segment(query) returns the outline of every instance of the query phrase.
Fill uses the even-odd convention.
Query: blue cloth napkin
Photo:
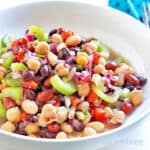
[[[145,0],[109,0],[109,6],[124,12],[128,14],[141,21],[142,21],[142,2]],[[150,1],[150,0],[147,0],[149,1]]]

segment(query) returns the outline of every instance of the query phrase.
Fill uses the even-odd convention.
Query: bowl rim
[[[54,139],[40,138],[25,136],[14,133],[9,133],[11,132],[4,131],[0,129],[0,134],[5,134],[3,135],[8,136],[12,138],[16,138],[16,139],[35,142],[54,143],[79,142],[80,140],[80,142],[92,139],[92,140],[114,134],[135,124],[149,113],[150,113],[150,110],[148,109],[146,110],[144,110],[144,111],[140,116],[135,118],[125,125],[108,131],[103,133],[97,134],[93,136],[86,137],[82,137],[67,139],[62,139],[64,140],[58,139]],[[145,25],[144,25],[138,21],[134,18],[122,12],[104,5],[97,5],[93,3],[91,3],[80,1],[73,0],[69,1],[65,0],[54,0],[46,1],[39,0],[37,1],[27,2],[16,4],[12,6],[9,6],[0,10],[0,14],[3,11],[7,11],[7,9],[12,9],[25,6],[34,5],[38,5],[42,3],[59,3],[74,4],[78,4],[95,7],[96,8],[102,8],[106,10],[111,13],[112,12],[116,13],[120,16],[124,17],[126,19],[131,21],[135,24],[139,24],[144,29],[146,29]],[[146,32],[150,34],[150,30],[147,28]]]

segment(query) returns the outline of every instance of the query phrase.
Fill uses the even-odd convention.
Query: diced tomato
[[[64,41],[68,38],[73,35],[73,32],[71,31],[64,31],[64,33],[63,31],[61,35],[62,37],[62,38]]]
[[[105,111],[101,108],[92,108],[91,112],[92,116],[92,119],[96,121],[101,121],[102,122],[106,120],[107,119],[106,116]]]
[[[25,50],[21,50],[21,52],[20,50],[16,58],[18,60],[16,61],[20,61],[24,58],[25,52]]]
[[[130,103],[128,102],[126,102],[121,105],[121,110],[125,112],[126,115],[130,115],[133,111],[134,110],[134,106]]]
[[[93,55],[93,62],[94,64],[98,64],[99,63],[100,55],[100,54],[95,52]]]
[[[125,76],[125,80],[131,84],[132,85],[139,85],[140,84],[140,80],[134,75],[132,74],[128,74]]]
[[[28,41],[27,40],[26,38],[21,38],[18,40],[20,45],[22,45],[26,46]]]
[[[87,99],[90,103],[91,102],[95,101],[98,97],[96,93],[92,90],[90,90],[89,95],[88,93]]]
[[[60,130],[60,125],[57,123],[51,123],[53,124],[49,124],[48,127],[47,127],[49,132],[54,133],[58,133]]]
[[[117,67],[117,63],[113,62],[108,62],[105,66],[107,70],[111,70],[115,71]]]
[[[22,112],[21,115],[21,121],[27,121],[28,117],[28,115],[24,112]]]
[[[31,80],[27,81],[23,81],[23,87],[26,88],[32,89],[35,90],[36,89],[38,85],[35,81]]]
[[[71,102],[72,106],[76,107],[79,101],[79,99],[77,97],[73,96],[71,98]]]
[[[2,101],[5,108],[8,109],[13,107],[16,106],[15,101],[12,99],[8,97],[5,97],[5,99],[4,97]]]

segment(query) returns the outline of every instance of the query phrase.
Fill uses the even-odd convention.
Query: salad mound
[[[0,128],[3,130],[26,136],[30,136],[40,138],[52,138],[61,139],[91,136],[118,127],[124,123],[126,117],[132,113],[143,101],[143,87],[146,83],[147,79],[137,74],[133,67],[122,57],[102,43],[95,37],[82,37],[71,31],[60,27],[52,30],[51,30],[47,36],[45,32],[40,26],[30,26],[26,31],[24,36],[17,39],[13,39],[7,35],[0,39],[0,123],[1,121]]]

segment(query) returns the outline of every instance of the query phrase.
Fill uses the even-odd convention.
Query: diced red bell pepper
[[[20,38],[18,41],[20,45],[22,45],[26,46],[28,42],[26,38]]]
[[[95,52],[93,55],[93,62],[94,64],[98,64],[99,63],[100,55],[100,54]]]
[[[21,52],[20,50],[16,58],[18,62],[19,61],[23,60],[25,54],[25,50],[21,50]]]
[[[91,89],[87,97],[88,102],[90,102],[90,103],[94,101],[98,98],[97,94],[92,90]]]

